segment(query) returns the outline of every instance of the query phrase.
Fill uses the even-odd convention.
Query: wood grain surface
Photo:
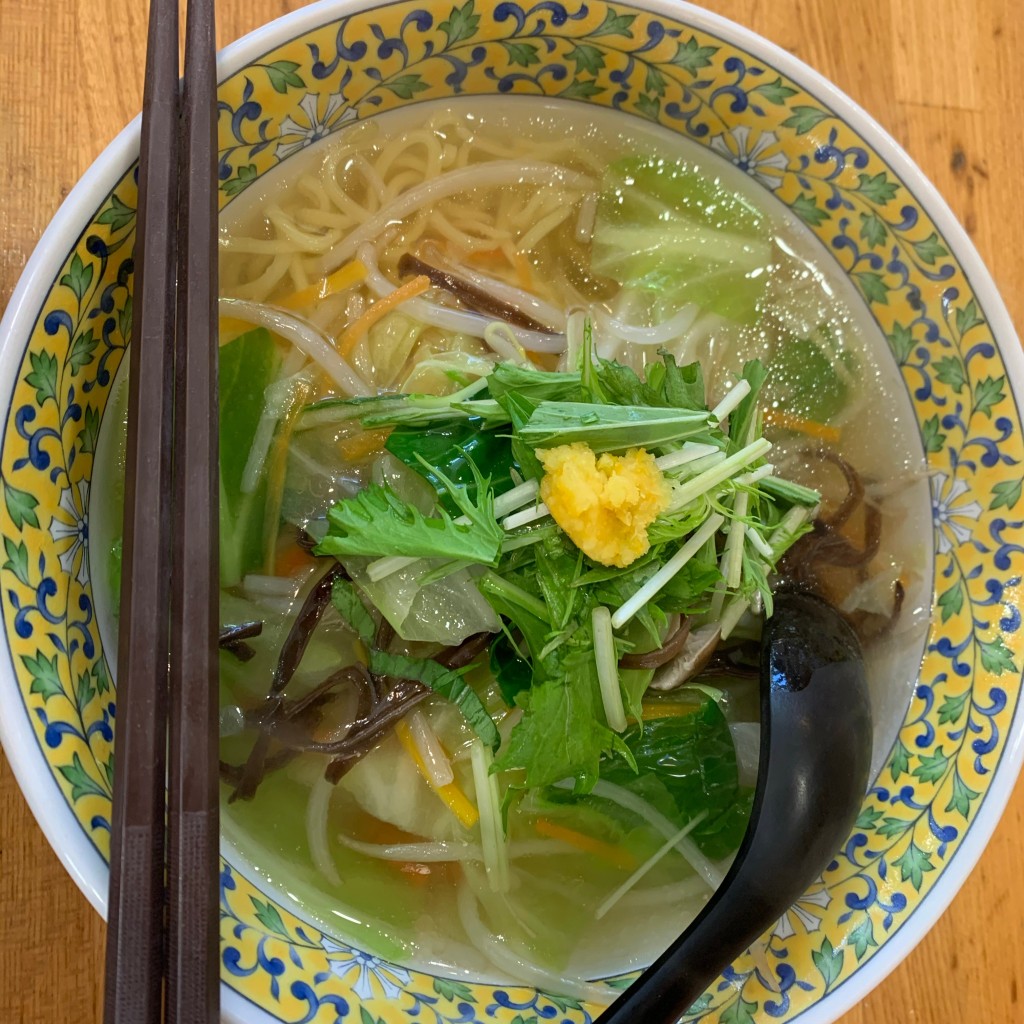
[[[1024,326],[1024,237],[1022,155],[1024,148],[1024,8],[1015,0],[711,0],[706,6],[761,33],[822,72],[864,107],[905,147],[949,202],[994,274],[1016,324]],[[0,0],[0,307],[4,306],[36,241],[67,192],[112,137],[140,108],[146,5],[142,0]],[[954,903],[922,943],[883,984],[843,1018],[843,1024],[1005,1024],[1024,1019],[1024,785],[1018,785],[993,840]],[[5,760],[0,755],[0,1024],[54,1024],[99,1021],[104,926],[61,867],[36,826]],[[219,38],[225,43],[301,4],[291,0],[218,0]]]

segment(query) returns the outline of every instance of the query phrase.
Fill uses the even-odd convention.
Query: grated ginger
[[[555,521],[587,556],[604,565],[626,567],[649,550],[647,528],[669,504],[670,489],[652,454],[643,449],[631,449],[621,456],[605,453],[598,458],[585,443],[575,443],[536,452],[545,470],[540,489],[541,496]]]

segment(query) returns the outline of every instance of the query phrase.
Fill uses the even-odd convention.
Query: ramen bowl
[[[931,472],[930,619],[915,686],[894,712],[855,831],[819,881],[770,932],[767,959],[739,959],[689,1014],[703,1021],[834,1020],[891,970],[942,912],[979,856],[1013,786],[1021,759],[1019,575],[1022,548],[1015,539],[1021,458],[1020,346],[989,276],[946,206],[901,150],[854,104],[788,54],[706,12],[680,4],[460,5],[400,2],[377,7],[328,0],[267,26],[225,51],[220,62],[220,198],[225,207],[276,167],[352,124],[392,110],[455,97],[539,95],[616,110],[681,134],[735,167],[800,218],[853,288],[886,339],[916,424],[914,443]],[[112,389],[131,332],[138,123],[108,148],[61,208],[28,266],[0,328],[7,405],[0,444],[6,560],[0,568],[4,639],[2,740],[29,802],[58,854],[98,910],[105,911],[115,710],[114,653],[99,617],[89,527],[99,499],[92,471]],[[225,847],[220,879],[222,1002],[229,1019],[250,1022],[334,1021],[588,1021],[599,1009],[514,984],[430,975],[415,964],[386,962],[314,922],[304,908]],[[603,983],[613,996],[630,978]]]

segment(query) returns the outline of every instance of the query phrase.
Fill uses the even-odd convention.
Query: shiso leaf
[[[499,747],[500,739],[497,728],[478,695],[466,681],[464,677],[471,666],[457,670],[449,669],[435,661],[372,650],[370,654],[369,665],[371,672],[420,682],[458,707],[469,724],[484,743],[494,751]]]

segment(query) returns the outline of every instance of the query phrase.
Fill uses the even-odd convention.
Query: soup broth
[[[221,279],[222,303],[222,432],[235,421],[226,403],[254,403],[251,435],[222,437],[222,486],[237,493],[222,509],[231,531],[222,542],[222,622],[261,622],[263,631],[222,654],[222,759],[235,770],[224,786],[223,831],[232,860],[325,931],[395,961],[465,978],[525,982],[573,995],[594,996],[587,982],[653,961],[706,901],[727,868],[731,850],[706,837],[666,846],[664,794],[603,763],[598,785],[529,787],[515,770],[488,776],[472,722],[443,695],[429,695],[332,780],[328,753],[291,751],[239,798],[280,652],[331,558],[314,558],[304,537],[322,538],[330,508],[376,482],[429,515],[437,495],[424,477],[384,447],[388,429],[332,417],[330,398],[395,392],[446,395],[484,379],[498,360],[513,360],[553,373],[574,370],[573,325],[583,322],[595,356],[652,376],[670,353],[678,366],[700,362],[710,407],[728,396],[749,360],[760,360],[768,374],[757,400],[776,473],[823,494],[821,517],[837,516],[857,488],[861,496],[842,530],[848,548],[869,547],[860,563],[826,566],[806,580],[847,613],[865,638],[875,723],[874,772],[884,763],[909,698],[922,651],[931,583],[927,480],[910,405],[884,339],[832,257],[768,191],[722,156],[628,116],[574,103],[519,98],[426,104],[354,124],[287,160],[232,201],[221,216]],[[481,573],[469,563],[447,567],[426,587],[421,563],[374,581],[370,557],[345,556],[345,569],[373,605],[375,639],[398,657],[421,658],[482,633],[493,637],[466,678],[508,748],[523,709],[506,699],[500,654],[522,640],[477,589]],[[757,746],[757,682],[739,656],[696,680],[702,687],[647,694],[643,716],[701,744],[717,729],[734,742],[741,794],[750,790]],[[721,239],[714,272],[675,272],[693,263],[690,236],[663,230],[678,210],[657,206],[665,168],[680,168],[726,202],[710,218]],[[283,696],[289,702],[312,701],[325,678],[364,657],[367,642],[336,607],[327,607]],[[91,540],[95,581],[102,590],[116,575],[117,508],[97,510]],[[95,493],[113,493],[123,412],[113,399],[100,444]],[[729,243],[747,255],[744,224],[763,224],[770,262],[741,277],[721,253]],[[359,716],[357,693],[338,691],[312,730],[325,743]],[[491,779],[506,823],[496,825],[508,876],[496,886],[483,793]],[[444,285],[441,272],[523,314],[515,324]],[[642,174],[651,174],[648,226],[621,220]],[[730,652],[757,641],[757,597],[735,625]],[[105,647],[115,650],[113,604],[109,593],[97,600]],[[254,324],[270,329],[267,343],[251,341]],[[381,642],[381,614],[399,628]],[[731,829],[742,835],[742,794]],[[620,239],[641,230],[632,251]]]

